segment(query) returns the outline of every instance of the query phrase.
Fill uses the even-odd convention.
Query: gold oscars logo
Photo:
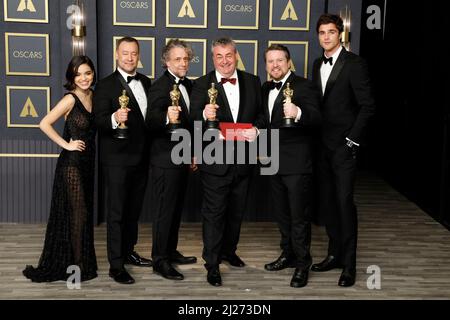
[[[180,9],[177,17],[179,18],[186,17],[190,18],[194,18],[196,17],[191,4],[189,0],[184,0],[184,1]]]
[[[290,69],[292,72],[296,72],[296,68],[292,59],[291,60],[291,65]]]
[[[38,116],[37,112],[30,98],[31,97],[28,97],[20,114],[20,117],[23,118],[30,116],[34,118],[37,118]]]
[[[239,51],[237,51],[237,67],[239,70],[246,71],[246,68],[241,57],[239,53]]]
[[[298,21],[298,17],[297,15],[294,7],[291,0],[289,0],[287,5],[285,8],[283,13],[281,17],[281,20],[285,20],[290,19],[294,21]]]
[[[34,5],[32,1],[33,0],[21,0],[18,6],[17,11],[18,12],[22,12],[26,10],[30,11],[31,12],[36,12],[35,6]]]

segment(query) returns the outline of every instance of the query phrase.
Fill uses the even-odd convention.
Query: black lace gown
[[[47,282],[61,280],[65,280],[74,273],[67,273],[67,268],[72,265],[79,265],[81,272],[81,281],[91,280],[97,276],[97,264],[94,246],[93,227],[93,209],[95,154],[95,135],[96,131],[94,123],[93,114],[89,113],[75,94],[71,94],[75,97],[75,104],[65,122],[63,137],[66,141],[75,140],[84,140],[86,148],[83,152],[62,150],[56,165],[50,213],[46,233],[44,246],[37,269],[28,265],[22,273],[34,282]]]

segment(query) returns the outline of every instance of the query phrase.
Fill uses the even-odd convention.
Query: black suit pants
[[[205,267],[208,269],[218,266],[221,254],[228,255],[235,254],[240,235],[240,230],[246,204],[248,193],[249,175],[238,175],[237,166],[232,166],[225,175],[221,176],[210,174],[205,172],[201,172],[201,177],[203,188],[203,201],[202,206],[203,228],[203,239],[204,245],[203,254],[203,258],[206,262]]]
[[[122,269],[125,256],[132,252],[137,241],[138,235],[138,221],[142,208],[144,195],[146,188],[148,173],[148,166],[140,165],[142,166],[104,166],[103,169],[107,191],[106,193],[107,225],[107,248],[109,264],[112,269]]]
[[[354,184],[356,172],[356,160],[353,156],[350,148],[344,144],[335,150],[329,150],[323,146],[319,158],[318,172],[319,186],[319,207],[320,213],[325,219],[326,228],[329,239],[328,254],[337,257],[344,266],[349,267],[356,267],[357,229],[357,212],[353,197],[354,193]]]
[[[313,261],[310,254],[311,236],[311,214],[312,192],[312,174],[303,174],[281,175],[277,174],[270,177],[270,192],[272,200],[272,211],[275,215],[281,235],[280,246],[282,250],[282,254],[295,262],[297,268],[308,269]]]
[[[157,265],[164,260],[169,260],[171,254],[176,251],[178,242],[178,236],[180,224],[187,184],[188,174],[188,167],[184,166],[180,168],[173,168],[169,169],[152,166],[151,174],[152,178],[153,200],[152,209],[153,207],[153,225],[152,229],[153,235],[152,256],[154,265]]]

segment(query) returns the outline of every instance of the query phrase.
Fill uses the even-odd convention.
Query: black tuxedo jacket
[[[164,168],[173,168],[181,166],[172,163],[171,158],[171,153],[172,149],[178,142],[171,141],[171,136],[167,131],[167,109],[172,103],[170,97],[170,93],[175,83],[175,78],[166,70],[163,75],[154,82],[150,90],[149,98],[148,102],[149,108],[146,121],[151,132],[152,140],[150,150],[150,164]],[[190,113],[182,94],[179,101],[182,110],[179,119],[181,122],[180,127],[187,129],[192,133],[191,124],[189,114]],[[192,82],[187,79],[186,90],[190,96],[192,89]]]
[[[100,160],[103,165],[118,166],[133,166],[143,164],[148,161],[148,150],[149,136],[147,127],[137,101],[128,85],[119,72],[117,70],[113,73],[97,83],[94,93],[93,102],[93,110],[99,134],[99,155]],[[113,137],[116,131],[112,129],[111,116],[120,106],[118,100],[125,88],[130,101],[128,106],[131,110],[128,115],[128,120],[126,124],[128,128],[129,139],[117,139]],[[149,90],[151,86],[151,80],[144,75],[139,74],[140,79],[149,100]]]
[[[323,122],[322,125],[322,141],[329,149],[334,150],[346,143],[346,137],[357,143],[364,144],[364,136],[368,121],[375,111],[375,102],[372,95],[367,64],[362,58],[352,53],[347,51],[343,48],[334,65],[323,94],[321,81],[320,68],[322,64],[322,58],[316,59],[313,66],[313,81],[319,90],[322,97],[321,109]]]
[[[270,91],[269,82],[265,82],[262,87],[263,101],[263,105],[266,121],[270,123],[269,129],[279,129],[279,174],[305,174],[312,173],[312,141],[318,130],[321,120],[321,116],[319,111],[320,97],[312,82],[304,78],[291,73],[281,89],[274,103],[272,111],[272,117],[269,116],[268,99]],[[293,103],[300,108],[302,113],[300,119],[296,124],[296,128],[280,129],[284,115],[283,108],[284,100],[283,91],[286,87],[287,82],[294,91],[292,99]]]
[[[239,83],[240,101],[237,122],[242,123],[251,123],[259,129],[267,127],[264,117],[261,100],[261,83],[259,77],[253,75],[239,70],[237,70],[237,74]],[[217,119],[221,122],[234,122],[227,98],[222,84],[217,82],[215,70],[197,79],[194,84],[191,96],[191,120],[203,121],[203,112],[205,105],[209,104],[208,90],[210,89],[211,83],[215,83],[215,86],[218,91],[217,104],[219,107],[216,114]],[[201,170],[212,174],[223,175],[228,171],[230,165],[222,164],[216,164],[206,165],[204,164],[199,166]],[[251,167],[247,165],[238,165],[238,170],[240,174],[247,174]],[[224,151],[224,157],[226,156]]]

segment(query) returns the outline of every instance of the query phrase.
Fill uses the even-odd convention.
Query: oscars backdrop
[[[352,10],[352,51],[358,52],[361,6],[357,0],[220,0],[146,0],[140,1],[118,0],[84,0],[84,22],[86,26],[85,52],[94,62],[100,79],[115,70],[114,53],[117,39],[126,35],[135,37],[140,41],[141,55],[138,71],[155,80],[163,71],[160,62],[161,49],[170,38],[180,38],[190,42],[194,52],[189,74],[193,80],[213,69],[210,51],[211,40],[221,36],[230,36],[237,41],[239,69],[258,75],[263,83],[267,79],[263,56],[264,49],[274,42],[287,45],[291,52],[294,72],[305,77],[310,77],[313,59],[321,55],[314,26],[320,14],[326,11],[338,13],[346,6]],[[45,222],[48,216],[54,168],[60,149],[39,130],[39,122],[64,94],[65,69],[72,55],[72,36],[71,27],[72,15],[77,14],[76,1],[66,0],[3,0],[4,5],[0,7],[1,31],[4,40],[0,42],[0,81],[1,106],[0,111],[0,222],[24,222],[28,223]],[[254,221],[272,220],[267,204],[263,177],[256,176],[252,185],[246,219]],[[190,182],[183,220],[199,221],[200,194],[198,177],[193,176]],[[151,217],[151,185],[147,194],[142,220],[149,221]],[[98,181],[100,193],[97,220],[103,220],[102,190],[101,175]],[[55,126],[62,131],[62,121]]]

